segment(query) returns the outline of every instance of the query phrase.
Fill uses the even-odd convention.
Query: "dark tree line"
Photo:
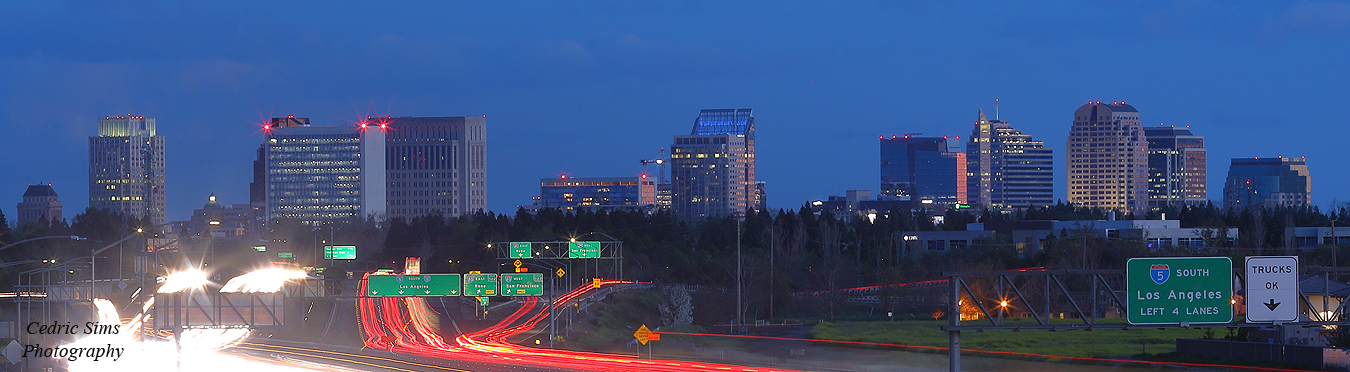
[[[1325,214],[1316,207],[1289,207],[1225,210],[1211,204],[1159,211],[1140,217],[1178,219],[1183,228],[1236,227],[1241,231],[1234,244],[1217,238],[1208,250],[1150,250],[1142,239],[1110,239],[1082,231],[1063,230],[1047,237],[1040,251],[1000,235],[937,253],[904,244],[905,231],[964,230],[968,223],[1026,220],[1058,220],[1107,219],[1107,211],[1059,204],[1006,213],[965,209],[948,211],[940,224],[925,210],[889,210],[871,217],[840,218],[827,212],[817,215],[808,209],[749,212],[742,223],[731,217],[682,222],[669,213],[565,211],[547,209],[531,214],[522,209],[511,215],[487,212],[457,217],[434,215],[389,220],[357,219],[312,226],[293,221],[272,221],[263,238],[270,244],[295,251],[297,261],[308,262],[323,244],[358,245],[360,261],[345,265],[345,269],[400,268],[405,257],[422,257],[424,272],[498,271],[503,263],[487,244],[497,242],[617,239],[624,242],[624,276],[637,280],[731,288],[736,285],[738,233],[747,318],[781,317],[796,314],[835,314],[844,311],[842,298],[831,298],[840,289],[936,279],[943,270],[998,270],[1032,267],[1108,269],[1122,267],[1128,257],[1155,255],[1282,253],[1289,243],[1284,228],[1298,226],[1327,226],[1332,219],[1350,224],[1350,212],[1342,207]],[[44,235],[77,235],[91,239],[83,242],[55,239],[24,244],[24,248],[0,252],[0,261],[11,262],[49,258],[67,259],[85,255],[91,247],[113,241],[148,223],[102,210],[87,209],[66,225],[65,221],[41,222],[11,229],[0,217],[0,244]],[[1322,247],[1305,254],[1307,263],[1329,265],[1332,248]],[[0,274],[0,283],[12,283],[15,273],[35,264],[13,267]],[[1348,252],[1340,252],[1341,265],[1350,260]],[[821,290],[824,296],[793,296]]]

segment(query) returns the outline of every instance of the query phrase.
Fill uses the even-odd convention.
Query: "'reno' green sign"
[[[1232,263],[1229,257],[1172,257],[1168,258],[1132,258],[1127,263],[1126,283],[1127,320],[1130,324],[1143,325],[1176,324],[1186,322],[1194,324],[1209,323],[1230,323],[1234,319],[1232,302]]]

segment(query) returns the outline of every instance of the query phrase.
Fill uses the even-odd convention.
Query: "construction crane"
[[[645,167],[650,164],[655,164],[659,165],[658,181],[659,185],[665,183],[664,177],[665,173],[665,163],[667,162],[664,148],[662,148],[660,157],[653,159],[639,159],[639,163]]]

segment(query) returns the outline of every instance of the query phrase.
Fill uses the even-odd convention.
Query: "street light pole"
[[[736,312],[737,326],[743,326],[743,312],[742,303],[743,299],[742,294],[742,266],[741,241],[742,237],[741,230],[742,219],[738,217],[737,222],[737,270],[736,274],[737,296],[737,307]]]
[[[90,280],[90,287],[89,298],[91,306],[91,313],[93,316],[93,320],[98,320],[98,312],[97,308],[94,304],[96,284],[96,266],[95,261],[97,254],[118,245],[127,240],[140,235],[145,229],[138,228],[136,232],[108,245],[98,249],[91,249],[90,264],[90,271],[91,275]]]
[[[4,250],[4,249],[24,243],[37,240],[50,239],[55,239],[62,238],[74,240],[86,240],[88,239],[77,236],[44,236],[22,240],[2,246],[0,246],[0,250]]]

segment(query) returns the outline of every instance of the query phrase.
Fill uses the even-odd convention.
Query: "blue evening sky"
[[[0,209],[12,219],[26,183],[53,183],[70,218],[87,206],[87,144],[99,117],[129,113],[157,118],[159,133],[166,137],[169,220],[185,219],[214,191],[223,203],[246,203],[259,121],[270,116],[308,116],[315,125],[343,125],[363,115],[424,116],[488,115],[488,208],[509,214],[538,193],[537,179],[565,173],[579,177],[637,175],[639,159],[655,157],[674,135],[687,134],[700,108],[754,108],[758,132],[758,178],[768,182],[770,207],[791,208],[851,189],[878,189],[878,136],[908,133],[969,136],[978,108],[992,113],[995,99],[1001,99],[1000,117],[1056,149],[1056,198],[1064,198],[1064,145],[1075,108],[1090,100],[1125,100],[1139,109],[1144,125],[1187,125],[1207,139],[1210,199],[1219,200],[1230,157],[1308,156],[1316,205],[1350,199],[1343,140],[1350,135],[1340,112],[1350,101],[1350,3],[1330,1],[1068,1],[989,3],[961,1],[778,2],[676,1],[492,2],[488,5],[432,1],[390,5],[383,2],[149,1],[117,6],[95,1],[35,1],[0,5],[0,124],[8,133],[0,149]]]

